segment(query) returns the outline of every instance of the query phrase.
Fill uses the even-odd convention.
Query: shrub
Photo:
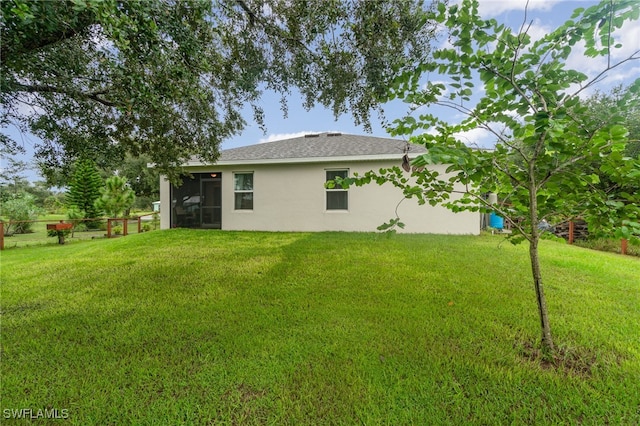
[[[585,240],[577,240],[573,243],[578,246],[594,250],[617,253],[621,253],[621,242],[619,239],[605,238],[592,238]],[[634,244],[635,240],[631,240],[627,249],[627,255],[640,256],[640,246]]]
[[[35,197],[31,194],[23,192],[6,201],[2,205],[2,215],[6,217],[11,221],[29,221],[36,220],[41,211],[35,204]],[[9,235],[13,233],[18,234],[31,233],[33,224],[29,222],[13,223],[5,228],[5,234]]]
[[[46,211],[50,214],[55,214],[60,212],[64,209],[64,204],[62,200],[60,195],[56,194],[57,195],[51,195],[47,197],[44,201],[44,207]]]
[[[158,212],[154,212],[152,216],[152,223],[151,221],[154,230],[158,229],[160,225],[160,217]]]
[[[67,219],[73,224],[72,233],[73,237],[73,232],[80,231],[88,229],[87,228],[86,224],[82,223],[82,220],[85,216],[85,212],[79,209],[75,206],[71,206],[66,213]],[[81,225],[84,229],[80,229]]]

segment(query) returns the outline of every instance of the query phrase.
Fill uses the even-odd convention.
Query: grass
[[[1,409],[67,409],[69,424],[634,424],[640,423],[640,260],[544,241],[542,256],[552,328],[563,357],[555,368],[537,360],[538,323],[525,246],[502,245],[500,237],[471,237],[329,233],[307,234],[171,230],[64,246],[46,246],[2,252],[2,316]]]

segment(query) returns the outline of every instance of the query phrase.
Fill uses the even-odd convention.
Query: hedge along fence
[[[587,225],[585,221],[578,218],[577,220],[565,222],[565,223],[556,227],[555,234],[556,235],[567,240],[568,244],[573,244],[578,240],[586,240],[589,234]],[[620,242],[620,254],[626,255],[628,251],[628,240],[623,238]]]
[[[152,219],[154,213],[126,218],[110,218],[62,220],[46,219],[27,221],[0,221],[0,250],[4,250],[10,243],[15,247],[22,247],[32,245],[40,245],[54,242],[48,234],[47,225],[62,224],[73,224],[73,228],[67,231],[60,230],[66,238],[62,238],[66,242],[102,238],[109,238],[158,229],[160,224]],[[29,233],[4,235],[9,232],[13,226],[21,223],[30,223],[34,225],[34,231]]]

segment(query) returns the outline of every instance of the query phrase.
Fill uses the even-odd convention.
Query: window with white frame
[[[336,185],[333,189],[326,188],[326,210],[348,210],[348,190],[344,189],[339,185]],[[348,169],[341,169],[337,170],[326,170],[326,181],[334,180],[336,177],[347,178],[349,173]]]
[[[235,210],[253,210],[253,172],[236,172],[234,175],[234,184]]]

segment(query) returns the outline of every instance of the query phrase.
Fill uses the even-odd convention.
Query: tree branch
[[[630,61],[640,59],[640,50],[636,50],[638,51],[633,52],[630,56],[623,60],[613,65],[608,66],[595,77],[583,86],[581,85],[580,89],[570,96],[568,96],[565,100],[578,95],[583,91],[595,84],[599,82],[608,72]]]
[[[476,193],[463,191],[451,191],[454,193],[468,195],[474,198],[478,202],[486,207],[490,208],[495,211],[507,220],[512,226],[516,228],[519,232],[527,241],[531,241],[531,238],[521,225],[519,225],[516,221],[512,219],[510,214],[504,209],[500,206],[498,206],[491,204],[486,200]]]
[[[99,96],[108,93],[107,89],[100,90],[95,92],[84,92],[77,90],[61,88],[47,85],[29,85],[18,83],[14,83],[13,86],[14,90],[18,92],[37,93],[56,93],[87,100],[92,100],[108,107],[117,107],[116,103],[107,100]]]
[[[271,33],[282,40],[291,42],[301,48],[305,50],[316,58],[316,54],[304,43],[300,40],[292,36],[281,28],[268,22],[261,16],[258,16],[255,12],[254,13],[244,0],[235,0],[236,2],[248,16],[250,25],[254,26],[256,22],[261,25],[267,34]]]
[[[515,82],[516,81],[496,70],[489,67],[485,63],[480,63],[480,67],[487,71],[504,80],[508,82],[525,101],[534,112],[538,112],[538,109],[536,107],[526,95],[522,90]]]
[[[24,39],[20,45],[10,44],[6,42],[0,43],[0,63],[4,63],[14,55],[22,55],[37,51],[71,38],[87,30],[91,25],[95,23],[95,19],[93,15],[89,13],[84,13],[77,16],[77,20],[73,26],[68,25],[60,27],[60,30],[54,32],[40,31],[37,37],[28,37]]]
[[[539,181],[536,189],[540,189],[550,178],[565,168],[577,162],[586,158],[587,154],[581,154],[566,161],[548,172],[546,177]],[[604,122],[591,134],[587,141],[585,141],[584,146],[586,147],[590,145],[592,140],[595,135],[600,129],[604,127]],[[605,149],[611,145],[610,143],[603,146]]]

